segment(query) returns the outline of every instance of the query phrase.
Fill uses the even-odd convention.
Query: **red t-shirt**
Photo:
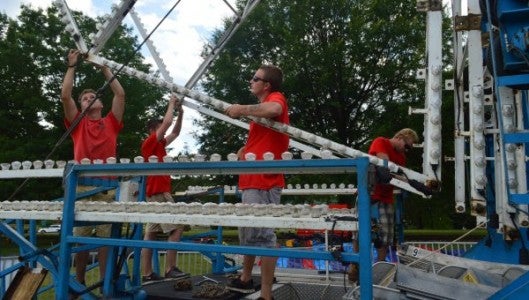
[[[389,161],[390,161],[399,165],[404,166],[406,162],[406,158],[404,154],[397,151],[395,149],[391,144],[390,139],[382,137],[377,137],[372,143],[369,149],[369,154],[375,156],[380,153],[384,153],[388,155]],[[394,202],[393,193],[393,186],[389,184],[376,184],[373,192],[371,196],[371,199],[390,204]]]
[[[98,120],[93,120],[83,117],[71,134],[74,145],[74,159],[79,162],[84,158],[88,158],[93,162],[94,159],[101,159],[106,162],[107,157],[116,157],[117,137],[119,132],[123,127],[123,123],[118,121],[111,111],[106,116]],[[67,129],[71,126],[71,123],[66,118],[64,122]]]
[[[163,157],[167,154],[165,149],[166,143],[166,139],[164,138],[159,141],[157,139],[156,132],[150,134],[146,140],[142,144],[141,150],[144,160],[148,161],[149,156],[156,155],[158,158],[158,162],[163,161]],[[156,175],[154,176],[147,176],[146,187],[146,195],[150,196],[161,193],[171,192],[171,180],[169,175]]]
[[[275,160],[281,159],[281,154],[288,150],[289,140],[289,135],[284,134],[251,121],[248,138],[243,155],[243,160],[245,154],[250,152],[256,154],[256,160],[263,160],[263,153],[268,152],[273,152]],[[283,174],[241,174],[239,177],[239,189],[253,189],[268,190],[274,187],[284,187],[285,183]],[[273,92],[267,96],[262,103],[269,102],[278,102],[282,107],[282,114],[272,120],[289,125],[287,100],[283,94],[279,92]]]

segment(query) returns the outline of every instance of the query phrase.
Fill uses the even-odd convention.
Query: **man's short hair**
[[[419,138],[416,132],[412,129],[408,128],[404,128],[397,132],[394,137],[396,138],[401,137],[407,138],[411,139],[413,143],[417,143],[419,142]]]
[[[271,86],[272,93],[273,92],[278,91],[282,88],[281,87],[283,80],[283,74],[282,70],[278,67],[273,65],[268,65],[264,64],[266,65],[262,65],[258,68],[264,71],[264,77],[263,79],[267,81]]]
[[[91,89],[84,89],[80,94],[78,97],[78,102],[80,103],[83,96],[88,93],[92,93],[96,95],[97,95],[97,92],[95,90]]]
[[[146,127],[148,132],[150,132],[154,130],[156,130],[157,126],[162,123],[162,120],[160,119],[151,119],[147,122]]]

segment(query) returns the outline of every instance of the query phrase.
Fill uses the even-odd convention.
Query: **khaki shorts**
[[[179,230],[184,231],[185,226],[181,224],[165,224],[151,223],[146,224],[146,232],[158,232],[169,233],[175,230]],[[166,192],[167,193],[162,193],[153,195],[147,198],[147,202],[163,202],[174,203],[174,199],[172,197],[170,193]]]
[[[79,226],[73,228],[73,232],[74,236],[92,236],[95,230],[95,235],[99,237],[109,237],[111,233],[111,224],[105,224],[103,225],[99,225]],[[115,190],[109,190],[104,192],[98,193],[82,200],[77,201],[79,202],[97,201],[108,202],[115,202]],[[77,193],[86,192],[94,189],[96,187],[90,186],[77,186]]]
[[[252,246],[273,248],[277,247],[277,238],[275,233],[275,229],[271,228],[238,227],[239,237],[239,244],[245,246]],[[280,204],[280,201],[282,189],[276,187],[269,190],[247,189],[242,191],[242,203],[247,204],[265,204],[267,205]]]

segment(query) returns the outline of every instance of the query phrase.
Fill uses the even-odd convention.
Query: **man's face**
[[[399,138],[400,144],[398,151],[402,153],[406,153],[413,149],[413,141],[409,138],[402,136],[400,137]]]
[[[264,93],[269,86],[269,82],[263,78],[265,78],[265,73],[262,69],[258,69],[250,80],[250,89],[251,93],[257,96],[258,96]]]
[[[84,111],[93,100],[94,99],[96,98],[96,94],[89,92],[84,94],[83,94],[80,100],[80,102],[81,110]],[[96,109],[94,108],[100,109],[104,106],[103,105],[102,103],[98,98],[93,105],[92,104],[91,109]]]

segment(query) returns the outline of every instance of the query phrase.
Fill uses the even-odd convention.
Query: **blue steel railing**
[[[145,241],[140,239],[128,239],[120,237],[120,230],[114,230],[110,238],[77,237],[73,235],[76,189],[80,176],[133,176],[156,175],[222,175],[260,173],[306,174],[316,173],[321,174],[357,174],[358,200],[359,253],[341,253],[340,258],[342,262],[349,263],[354,262],[359,264],[361,285],[360,290],[362,299],[372,299],[372,293],[370,215],[370,202],[368,190],[368,174],[369,162],[366,157],[356,159],[339,159],[268,161],[163,163],[152,164],[74,165],[69,167],[65,180],[66,185],[65,190],[61,238],[59,253],[58,280],[56,280],[56,299],[64,299],[68,298],[68,287],[79,289],[79,283],[70,278],[71,254],[76,251],[75,244],[88,245],[93,247],[110,246],[105,277],[103,284],[103,293],[107,296],[115,296],[120,294],[122,287],[114,285],[116,281],[113,275],[121,270],[115,270],[117,258],[117,251],[120,247],[164,249],[171,249],[183,251],[189,251],[212,252],[296,258],[303,258],[325,260],[336,260],[330,251],[308,251],[292,249],[277,249],[209,244],[201,244],[182,242]],[[137,286],[126,291],[129,295],[139,290]],[[83,299],[91,299],[89,295],[84,294]],[[132,279],[132,283],[138,283],[139,279]],[[114,224],[114,229],[118,228],[118,224]]]

